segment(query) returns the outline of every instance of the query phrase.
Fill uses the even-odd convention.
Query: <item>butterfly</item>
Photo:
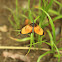
[[[36,23],[33,23],[29,24],[22,28],[20,33],[22,34],[26,34],[34,32],[35,33],[39,35],[43,35],[44,33],[43,29],[38,25]]]

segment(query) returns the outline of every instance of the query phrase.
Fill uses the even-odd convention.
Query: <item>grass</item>
[[[35,0],[34,0],[33,7],[32,8],[30,8],[30,0],[28,0],[28,5],[29,6],[27,12],[26,10],[23,10],[23,8],[21,9],[21,12],[22,10],[24,11],[24,14],[21,13],[21,15],[19,13],[18,11],[19,11],[19,8],[18,8],[18,0],[16,0],[16,12],[15,12],[9,8],[6,9],[10,10],[13,16],[14,19],[14,22],[11,20],[11,15],[9,16],[9,20],[11,24],[16,29],[20,28],[20,21],[19,18],[21,16],[22,17],[22,21],[24,21],[24,19],[23,18],[25,18],[31,20],[31,22],[33,23],[33,21],[36,23],[37,20],[39,21],[39,25],[41,28],[44,28],[50,24],[52,29],[52,34],[51,33],[48,29],[47,32],[48,33],[50,40],[50,43],[46,42],[46,39],[45,40],[43,40],[44,36],[41,36],[36,34],[36,37],[34,37],[34,33],[32,33],[29,35],[29,37],[26,38],[23,38],[23,39],[15,39],[16,41],[18,41],[18,42],[23,42],[24,41],[30,40],[30,44],[29,45],[30,45],[29,51],[27,52],[27,55],[30,52],[30,49],[31,49],[32,45],[35,47],[36,44],[41,45],[42,43],[45,43],[48,44],[51,47],[51,51],[48,51],[38,57],[39,57],[38,59],[37,62],[40,62],[40,59],[44,56],[50,53],[53,54],[55,57],[58,57],[58,62],[60,62],[60,57],[61,56],[59,52],[60,49],[62,50],[62,48],[57,48],[57,46],[56,45],[60,42],[60,40],[59,41],[56,41],[55,28],[53,22],[56,21],[58,19],[62,18],[62,14],[60,14],[60,10],[61,10],[62,4],[58,2],[57,0],[55,0],[53,1],[53,0],[50,0],[50,2],[48,3],[48,0],[43,0],[43,2],[41,3],[41,0],[39,0],[39,6],[37,7],[36,8],[34,6],[35,5]],[[51,6],[52,6],[53,2],[56,2],[61,7],[58,9],[58,11],[55,11],[55,10],[51,9]],[[55,18],[51,19],[50,15],[48,13],[53,13],[54,15],[58,15]],[[48,17],[49,20],[50,21],[44,24],[45,21],[46,21],[45,18]],[[28,16],[25,15],[26,12],[28,13]],[[35,40],[38,41],[35,43]],[[57,51],[57,54],[54,53]],[[38,11],[35,11],[37,9]],[[41,6],[42,3],[42,6]],[[34,17],[35,17],[35,20]],[[14,22],[16,22],[14,23]],[[52,34],[54,34],[52,35]],[[28,35],[28,34],[27,34]],[[61,40],[62,40],[62,39]]]
[[[18,0],[16,0],[16,10],[15,11],[7,7],[5,8],[8,9],[11,13],[11,14],[8,19],[11,24],[12,25],[14,29],[19,29],[20,27],[20,21],[19,17],[18,13],[19,15],[18,10]],[[10,18],[14,17],[13,18],[13,19]]]
[[[39,57],[37,61],[38,62],[40,62],[40,59],[44,56],[50,53],[52,53],[52,51],[47,51],[47,52],[40,56]]]

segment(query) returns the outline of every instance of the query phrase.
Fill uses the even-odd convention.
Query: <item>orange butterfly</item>
[[[19,33],[24,34],[32,33],[34,30],[34,33],[41,35],[45,34],[44,33],[42,28],[35,23],[30,23],[32,24],[29,24],[22,28],[21,32]]]

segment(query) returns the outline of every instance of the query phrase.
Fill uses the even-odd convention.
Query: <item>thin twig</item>
[[[25,50],[29,49],[34,50],[41,50],[46,51],[50,51],[50,49],[44,48],[38,48],[30,47],[32,48],[28,47],[20,47],[8,46],[0,46],[0,49],[21,49]],[[62,51],[58,51],[61,53],[62,53]]]

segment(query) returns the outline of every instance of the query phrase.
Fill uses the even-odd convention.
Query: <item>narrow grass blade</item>
[[[47,51],[47,52],[43,54],[40,56],[39,57],[37,61],[38,62],[40,62],[40,59],[44,56],[50,53],[54,53],[51,51]]]
[[[58,5],[62,7],[62,4],[56,0],[54,0]]]
[[[60,40],[59,39],[56,43],[56,46],[62,39],[61,37]]]
[[[29,37],[21,39],[19,39],[15,40],[18,41],[26,41],[32,39]]]
[[[48,11],[51,6],[53,2],[53,0],[50,0],[49,4],[47,0],[47,4],[45,8],[45,11],[48,12]]]
[[[31,48],[34,41],[34,36],[33,38],[34,33],[31,33],[30,40],[30,47],[26,55],[29,53]]]
[[[8,19],[12,26],[15,28],[14,23],[11,19],[11,16],[9,16]]]
[[[56,16],[56,17],[52,19],[53,22],[57,20],[62,18],[62,15],[58,15],[60,16]],[[49,23],[46,23],[46,24],[41,27],[43,28],[49,25]]]
[[[56,50],[54,48],[53,38],[49,30],[47,30],[48,33],[50,38],[50,42],[52,50],[52,51]]]
[[[39,16],[34,20],[34,24],[35,23],[40,16]]]
[[[49,10],[48,12],[54,15],[60,15],[60,13],[54,10],[50,9]]]
[[[16,15],[18,15],[18,0],[16,0]]]
[[[25,15],[23,14],[22,14],[19,15],[27,19],[29,18]]]
[[[54,47],[55,47],[58,53],[58,62],[60,62],[60,55],[61,57],[59,50],[55,44],[54,42]]]
[[[56,42],[56,37],[55,32],[55,28],[52,20],[48,13],[43,9],[41,8],[36,8],[42,10],[48,17],[49,18],[49,22],[52,28],[53,36],[54,42]]]
[[[29,18],[33,23],[33,19],[31,10],[29,8]]]
[[[21,39],[16,39],[18,38],[9,37],[12,39],[18,42],[24,42],[30,40],[32,38],[29,37]]]
[[[53,21],[55,21],[61,18],[62,18],[62,15],[58,15],[60,16],[55,16],[57,17],[53,18]]]

